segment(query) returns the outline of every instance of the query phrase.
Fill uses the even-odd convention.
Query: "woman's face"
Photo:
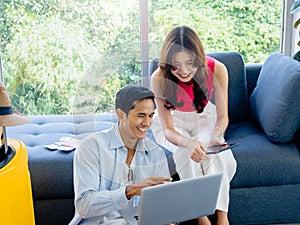
[[[184,82],[188,82],[192,79],[196,72],[198,68],[194,66],[194,60],[191,54],[190,54],[185,51],[181,51],[183,52],[179,52],[174,55],[172,63],[171,73],[175,76],[181,81]]]

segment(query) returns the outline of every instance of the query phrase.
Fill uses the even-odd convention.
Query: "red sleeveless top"
[[[183,106],[181,107],[176,107],[176,111],[177,110],[184,112],[192,112],[197,111],[195,108],[193,101],[194,97],[193,88],[194,84],[195,83],[191,82],[186,83],[179,81],[178,86],[176,92],[177,98],[177,102],[184,102]],[[207,100],[204,102],[205,106],[206,106],[212,95],[214,87],[213,80],[214,71],[215,63],[215,59],[208,56],[206,56],[206,62],[208,74],[207,75],[205,82],[208,92]]]

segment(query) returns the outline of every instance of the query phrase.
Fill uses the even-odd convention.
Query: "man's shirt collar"
[[[125,147],[125,146],[122,140],[118,125],[118,123],[117,123],[113,125],[111,134],[109,142],[109,150],[113,150],[118,148]],[[146,149],[145,143],[144,139],[139,139],[137,145],[136,151],[146,151],[149,149]]]

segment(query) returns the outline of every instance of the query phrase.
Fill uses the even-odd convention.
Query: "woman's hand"
[[[226,141],[225,143],[223,134],[224,133],[222,128],[218,127],[216,127],[212,130],[211,134],[210,143],[209,141],[209,146],[215,145],[219,145],[226,144]]]
[[[204,146],[201,142],[194,140],[189,140],[187,146],[187,148],[190,154],[192,160],[196,162],[197,163],[201,161],[202,160],[210,158],[208,157],[205,152],[206,150],[205,144]]]

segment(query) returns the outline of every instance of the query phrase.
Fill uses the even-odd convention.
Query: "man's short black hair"
[[[154,93],[146,87],[134,85],[130,85],[126,86],[117,92],[115,102],[115,109],[120,109],[126,113],[127,116],[129,112],[134,106],[134,103],[141,100],[147,98],[151,98],[154,102]]]

